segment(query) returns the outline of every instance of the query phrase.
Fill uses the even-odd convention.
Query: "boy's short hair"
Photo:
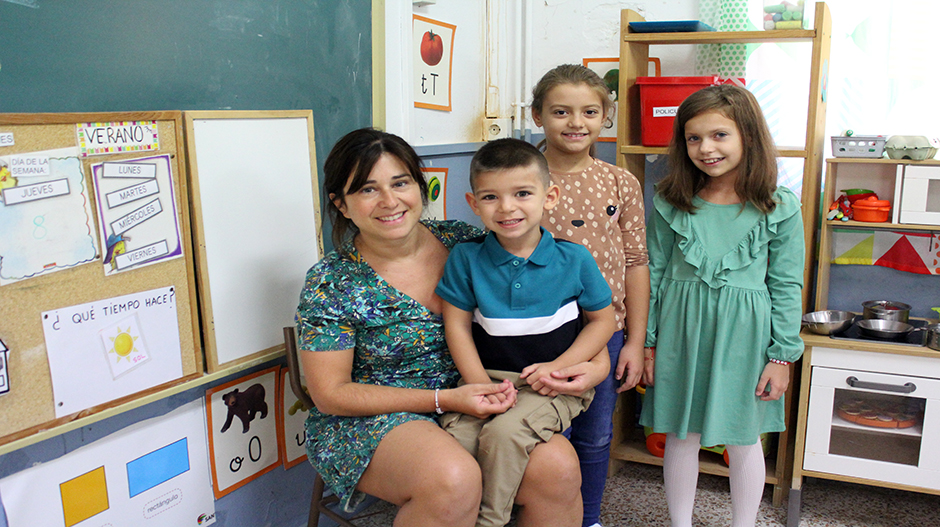
[[[544,156],[534,145],[522,140],[511,138],[505,138],[489,142],[480,148],[472,158],[470,166],[470,180],[471,190],[476,191],[476,179],[481,173],[530,166],[534,164],[537,168],[543,184],[547,188],[551,182],[548,164]]]

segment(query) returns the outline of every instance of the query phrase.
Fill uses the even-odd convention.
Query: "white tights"
[[[664,459],[664,479],[666,496],[672,527],[692,527],[692,514],[698,475],[698,458],[700,447],[700,434],[689,433],[686,439],[679,439],[673,434],[667,434]],[[765,467],[762,447],[759,441],[753,445],[737,446],[728,446],[732,511],[732,527],[753,527],[756,522],[757,513],[763,494],[765,479]]]

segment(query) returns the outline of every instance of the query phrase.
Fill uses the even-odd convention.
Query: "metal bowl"
[[[910,324],[893,320],[873,319],[864,319],[857,323],[863,334],[876,338],[891,339],[910,333],[915,328]]]
[[[814,333],[822,335],[829,335],[843,331],[849,328],[852,324],[855,314],[847,311],[833,310],[826,310],[808,313],[802,316],[802,322],[808,329]]]

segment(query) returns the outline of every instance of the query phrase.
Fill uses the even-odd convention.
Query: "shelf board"
[[[867,433],[876,434],[897,435],[909,437],[922,438],[923,434],[923,425],[919,424],[908,428],[881,428],[862,425],[848,421],[838,415],[834,414],[831,419],[831,426],[834,428],[841,428],[850,431],[859,431]]]
[[[182,379],[175,384],[171,383],[167,387],[143,396],[136,394],[124,398],[126,401],[85,416],[87,410],[40,425],[36,431],[23,431],[0,438],[0,456],[62,434],[103,420],[191,389],[207,385],[212,382],[268,362],[284,356],[284,350],[282,346],[277,350],[244,362],[233,365],[213,373],[196,374]]]
[[[940,231],[940,225],[903,224],[899,224],[883,222],[870,222],[848,221],[844,222],[840,220],[827,220],[826,224],[833,228],[868,229],[914,231]]]
[[[801,471],[801,477],[813,477],[825,479],[886,488],[890,488],[912,492],[940,495],[940,489],[936,489],[909,485],[900,484],[879,480],[875,480],[857,477],[805,469]]]
[[[826,335],[819,335],[804,329],[800,334],[805,346],[813,347],[843,349],[850,350],[925,357],[935,359],[940,359],[940,353],[925,346],[906,345],[862,339],[852,340],[831,338]]]
[[[791,42],[801,42],[812,41],[817,31],[812,30],[783,30],[761,31],[721,32],[707,32],[641,33],[626,33],[623,38],[624,42],[639,43],[656,45],[679,44],[711,44],[744,43]]]
[[[651,155],[653,154],[664,155],[668,153],[668,147],[655,147],[639,145],[622,145],[620,149],[620,154],[635,155]],[[780,147],[778,150],[779,157],[786,158],[805,158],[807,155],[805,149],[792,147]]]
[[[611,447],[611,458],[624,461],[628,461],[660,466],[663,466],[663,459],[651,454],[646,450],[645,443],[628,439],[618,445]],[[701,455],[699,465],[700,473],[729,477],[729,468],[722,462],[718,461],[722,456],[707,451]],[[766,468],[765,482],[776,485],[779,481],[775,474],[775,462],[773,453],[765,459]]]
[[[940,160],[936,159],[928,159],[921,161],[916,161],[908,159],[871,158],[860,158],[836,157],[825,160],[830,163],[873,164],[904,165],[929,165],[940,166]]]

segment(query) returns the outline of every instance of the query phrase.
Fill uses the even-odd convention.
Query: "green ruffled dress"
[[[647,234],[650,258],[651,296],[646,346],[656,346],[654,385],[649,387],[643,403],[640,422],[660,433],[674,433],[683,440],[688,433],[700,433],[702,446],[755,444],[761,433],[784,431],[784,397],[776,401],[761,401],[755,394],[758,381],[769,358],[793,362],[803,353],[803,343],[799,335],[802,310],[801,295],[804,259],[803,227],[798,196],[782,186],[773,194],[778,204],[770,214],[764,214],[750,204],[716,205],[695,197],[693,214],[677,210],[656,194]]]

